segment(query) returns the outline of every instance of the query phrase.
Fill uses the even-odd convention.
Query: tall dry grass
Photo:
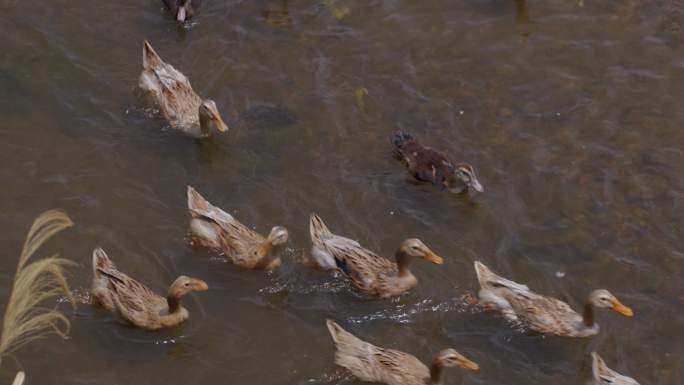
[[[13,385],[23,385],[24,383],[25,378],[25,374],[23,371],[19,371],[21,372],[18,372],[12,384]]]
[[[51,210],[43,213],[33,222],[26,239],[19,259],[9,300],[4,314],[0,338],[0,358],[22,347],[29,342],[39,339],[53,332],[66,339],[70,325],[69,320],[62,314],[54,308],[43,308],[40,304],[59,296],[66,296],[74,306],[63,269],[75,263],[55,255],[37,260],[29,263],[29,260],[43,243],[60,231],[74,224],[65,212],[58,210]]]

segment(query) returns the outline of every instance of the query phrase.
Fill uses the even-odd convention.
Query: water
[[[42,253],[58,252],[78,262],[69,282],[82,293],[89,287],[91,249],[102,245],[123,270],[161,292],[181,273],[206,279],[212,290],[185,298],[192,319],[179,328],[151,334],[127,327],[105,312],[82,305],[73,316],[70,340],[52,338],[30,345],[2,363],[2,382],[9,383],[18,367],[28,370],[28,384],[357,384],[356,380],[335,375],[332,343],[323,321],[330,317],[370,342],[411,352],[426,362],[441,348],[454,347],[481,365],[480,372],[448,371],[446,384],[580,384],[590,378],[590,351],[597,350],[613,368],[649,385],[683,384],[684,236],[681,228],[684,196],[684,107],[683,4],[679,1],[587,0],[582,8],[569,0],[515,2],[500,0],[438,1],[206,1],[191,28],[178,28],[157,1],[7,0],[0,4],[0,117],[0,194],[1,226],[0,298],[6,298],[23,238],[33,218],[45,208],[66,208],[77,225],[48,243]],[[608,288],[636,312],[632,319],[601,311],[602,334],[586,340],[545,337],[516,330],[494,315],[475,312],[460,299],[477,287],[471,262],[479,258],[501,274],[579,306],[591,288]],[[383,255],[391,255],[402,238],[418,237],[448,260],[443,266],[415,263],[419,286],[407,295],[390,301],[370,301],[329,275],[296,264],[309,249],[307,219],[315,210],[335,232],[354,238]],[[191,248],[186,239],[185,185],[191,184],[210,200],[264,233],[274,225],[288,226],[291,236],[281,269],[271,274],[240,271],[211,253]],[[164,129],[161,120],[151,118],[135,94],[143,39],[149,39],[161,56],[189,76],[197,92],[213,99],[234,129],[210,143],[201,144]],[[392,157],[388,136],[397,128],[409,130],[426,142],[474,165],[487,192],[470,198],[448,194],[414,182]]]

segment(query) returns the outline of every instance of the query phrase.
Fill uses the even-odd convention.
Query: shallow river
[[[102,245],[121,269],[162,293],[180,273],[205,279],[212,290],[184,298],[192,318],[180,327],[157,333],[137,331],[103,311],[81,305],[73,315],[70,340],[53,337],[33,344],[3,361],[0,382],[8,384],[18,368],[27,370],[29,384],[359,384],[335,371],[332,343],[323,321],[328,317],[372,343],[408,351],[426,361],[441,348],[454,347],[480,364],[480,372],[447,371],[446,384],[556,385],[583,384],[590,378],[590,351],[599,351],[611,367],[649,385],[684,384],[684,230],[684,3],[676,0],[586,0],[583,7],[573,1],[435,0],[206,1],[191,28],[179,28],[156,0],[3,0],[0,4],[0,212],[0,248],[0,298],[6,299],[22,241],[33,218],[43,210],[63,207],[77,224],[45,245],[42,254],[57,252],[79,263],[69,272],[72,289],[84,294],[90,284],[91,249]],[[499,317],[473,309],[462,297],[477,290],[472,261],[481,260],[500,273],[579,307],[592,288],[608,288],[636,312],[632,319],[605,311],[597,314],[602,333],[588,340],[545,337],[510,327]],[[447,260],[442,267],[418,261],[414,267],[420,286],[396,300],[368,300],[331,275],[308,269],[300,263],[309,252],[308,215],[315,211],[335,230],[389,257],[403,238],[418,237]],[[220,206],[263,233],[276,224],[290,228],[290,243],[282,252],[284,266],[273,274],[240,271],[215,254],[188,246],[185,188],[189,183]],[[136,93],[143,39],[148,39],[161,56],[187,75],[198,92],[215,100],[232,130],[204,144],[171,132],[145,109]],[[424,141],[474,165],[486,192],[461,197],[413,182],[392,155],[389,135],[398,128],[410,131]]]

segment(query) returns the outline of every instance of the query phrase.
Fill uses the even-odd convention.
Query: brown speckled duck
[[[607,367],[607,366],[601,357],[596,353],[592,351],[592,367],[593,381],[590,385],[639,385],[639,383],[634,379],[620,374]]]
[[[459,367],[471,370],[479,370],[479,365],[452,349],[445,349],[437,354],[429,368],[414,356],[404,352],[375,346],[358,338],[345,330],[339,324],[327,319],[327,325],[335,345],[335,363],[347,369],[355,376],[362,381],[384,383],[390,385],[432,385],[441,384],[442,367]]]
[[[178,22],[184,22],[191,19],[199,8],[201,4],[201,0],[163,0],[164,4]]]
[[[194,291],[204,291],[208,289],[207,284],[201,280],[184,276],[178,277],[171,285],[166,297],[158,295],[145,286],[118,270],[102,248],[96,248],[93,253],[93,272],[92,291],[93,303],[98,304],[110,311],[118,314],[125,320],[138,327],[153,330],[175,326],[186,320],[189,316],[189,312],[180,303],[180,298],[187,293]]]
[[[605,289],[595,290],[591,292],[585,305],[583,315],[578,314],[566,303],[554,298],[540,295],[531,291],[528,287],[506,279],[495,274],[483,264],[476,261],[475,266],[477,277],[481,287],[479,297],[482,305],[486,308],[499,311],[509,320],[523,325],[534,331],[570,337],[585,337],[594,335],[599,332],[599,327],[594,320],[594,308],[608,308],[630,318],[633,314],[631,309],[625,306],[613,295]]]
[[[161,114],[171,127],[182,131],[188,135],[199,138],[209,137],[213,130],[224,132],[229,129],[219,113],[214,101],[208,99],[202,100],[192,88],[188,79],[171,65],[163,61],[148,42],[144,40],[143,47],[143,70],[139,79],[139,86],[154,107],[158,108]]]
[[[455,164],[444,154],[430,147],[424,146],[411,135],[401,131],[396,131],[393,136],[392,141],[395,147],[395,154],[405,165],[413,177],[418,180],[431,183],[445,190],[456,193],[462,193],[472,189],[478,192],[484,192],[483,188],[476,176],[473,167],[466,163]]]
[[[396,254],[396,262],[391,261],[364,248],[356,241],[331,233],[318,215],[312,214],[310,218],[310,234],[312,242],[312,257],[318,265],[325,269],[338,269],[344,273],[358,289],[372,296],[383,298],[399,295],[411,289],[417,285],[417,279],[408,268],[411,261],[417,257],[423,258],[435,264],[443,264],[443,258],[437,255],[418,239],[412,238],[402,242]]]
[[[244,225],[228,213],[212,205],[193,188],[189,185],[187,189],[188,208],[191,216],[190,229],[190,235],[194,242],[206,247],[223,251],[228,258],[235,264],[243,268],[272,270],[280,266],[281,262],[280,258],[274,255],[274,247],[286,243],[288,239],[288,231],[284,227],[274,226],[268,236],[264,237]]]

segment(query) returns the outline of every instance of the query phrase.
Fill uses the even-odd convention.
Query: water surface
[[[441,348],[454,347],[482,365],[478,373],[449,370],[446,384],[583,384],[590,376],[590,351],[599,351],[611,367],[650,385],[683,384],[684,240],[682,226],[684,191],[684,59],[683,50],[684,6],[677,0],[587,0],[582,8],[572,1],[438,0],[206,1],[190,29],[178,28],[157,1],[11,0],[0,3],[0,161],[1,246],[6,256],[0,262],[0,298],[6,299],[21,244],[32,219],[44,209],[64,207],[78,225],[47,244],[44,253],[57,251],[79,263],[71,272],[71,285],[80,292],[89,288],[91,249],[102,245],[122,270],[161,292],[181,273],[206,279],[212,290],[185,299],[193,317],[181,327],[158,333],[134,330],[102,311],[83,306],[73,315],[71,339],[51,338],[27,347],[3,363],[2,382],[9,383],[18,367],[28,370],[28,384],[358,384],[354,379],[334,377],[333,348],[323,320],[331,318],[370,342],[411,352],[426,361]],[[473,311],[459,298],[477,288],[472,263],[477,258],[504,275],[580,306],[590,289],[608,288],[636,311],[632,319],[600,312],[601,335],[586,340],[545,337],[515,330],[498,317]],[[368,301],[328,274],[309,270],[297,263],[309,252],[307,216],[315,210],[335,232],[354,238],[383,255],[391,255],[402,238],[418,237],[448,260],[443,266],[415,263],[419,287],[392,301]],[[286,264],[275,273],[245,272],[186,242],[185,188],[188,184],[260,232],[278,224],[289,227],[292,241],[282,253]],[[148,39],[161,56],[189,76],[198,93],[213,98],[233,128],[229,133],[203,145],[163,128],[163,122],[150,116],[135,93],[143,39]],[[408,130],[428,143],[474,165],[487,192],[473,197],[454,196],[412,181],[391,155],[389,135],[398,128]],[[277,108],[282,114],[263,114],[263,105]]]

